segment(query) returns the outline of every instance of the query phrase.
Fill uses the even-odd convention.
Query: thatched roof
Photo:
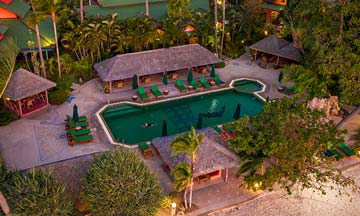
[[[195,177],[200,175],[209,173],[218,170],[226,168],[235,167],[239,164],[239,160],[237,156],[224,147],[225,145],[224,140],[211,128],[207,128],[196,131],[199,134],[204,134],[204,138],[201,142],[200,146],[197,152],[196,161],[194,167],[194,175]],[[183,162],[190,164],[189,158],[187,158],[185,153],[180,154],[174,157],[171,156],[171,150],[170,143],[174,140],[176,136],[169,136],[165,137],[160,137],[153,139],[152,143],[159,153],[161,157],[168,166],[172,169],[176,167],[178,163]]]
[[[119,55],[95,64],[94,67],[103,81],[107,81],[127,79],[133,77],[135,74],[139,76],[161,73],[168,71],[172,71],[205,65],[213,64],[221,61],[205,48],[197,44],[190,44],[181,46],[138,52]]]
[[[250,46],[250,49],[266,53],[288,59],[293,60],[298,62],[300,59],[300,53],[298,49],[294,47],[294,44],[287,41],[283,39],[279,38],[275,35],[271,35],[261,40]]]
[[[4,96],[8,97],[12,100],[17,100],[32,96],[48,89],[56,86],[56,83],[53,82],[36,75],[24,69],[20,68],[12,74],[11,78],[5,90],[4,95]]]

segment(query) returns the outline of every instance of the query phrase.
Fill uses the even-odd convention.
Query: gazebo
[[[290,60],[297,62],[299,62],[300,58],[301,55],[299,50],[295,47],[294,48],[294,43],[289,42],[283,39],[279,38],[275,35],[271,35],[255,43],[250,46],[250,49],[255,51],[255,61],[257,57],[257,52],[260,52],[270,54],[277,57],[277,64],[279,64],[279,57]]]
[[[196,156],[196,161],[194,165],[194,178],[199,181],[203,179],[209,180],[221,178],[223,176],[223,180],[226,182],[228,178],[228,169],[232,167],[236,167],[239,165],[239,161],[238,157],[227,149],[224,141],[219,134],[215,132],[212,128],[204,128],[206,129],[197,130],[197,134],[204,134],[204,137],[197,151]],[[171,170],[175,168],[179,162],[184,162],[190,165],[190,161],[185,153],[180,154],[174,157],[171,156],[171,152],[172,150],[170,146],[171,142],[177,137],[175,136],[160,137],[153,139],[152,144],[159,154],[164,163],[164,166],[169,168]],[[224,177],[221,172],[225,171]]]
[[[17,114],[21,118],[29,115],[33,113],[46,108],[49,106],[47,89],[51,88],[56,86],[56,83],[50,81],[34,74],[26,70],[21,68],[14,72],[4,92],[3,97],[4,105],[11,111]]]
[[[167,48],[124,54],[119,55],[95,64],[94,67],[102,80],[106,82],[109,82],[110,92],[112,91],[113,80],[115,82],[131,79],[136,74],[138,78],[149,76],[155,74],[164,74],[168,72],[210,65],[220,62],[221,60],[215,56],[208,50],[198,44],[188,44],[190,45],[185,45]]]

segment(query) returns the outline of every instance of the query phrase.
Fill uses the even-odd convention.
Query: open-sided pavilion
[[[205,67],[222,61],[208,50],[198,44],[188,44],[190,45],[185,45],[167,48],[125,54],[121,54],[103,61],[95,64],[94,67],[102,80],[109,83],[110,91],[111,93],[113,84],[124,83],[125,80],[132,79],[136,75],[140,80],[144,80],[151,75],[159,74],[166,75],[164,74],[183,70],[192,68]]]
[[[50,81],[34,74],[24,69],[20,68],[12,74],[11,78],[4,92],[3,97],[4,105],[11,111],[17,114],[21,118],[29,115],[33,113],[46,108],[49,106],[47,89],[49,89],[56,86],[56,83]]]

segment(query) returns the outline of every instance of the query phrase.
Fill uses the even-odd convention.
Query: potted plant
[[[105,94],[109,94],[110,92],[110,90],[109,85],[105,85],[103,88]]]

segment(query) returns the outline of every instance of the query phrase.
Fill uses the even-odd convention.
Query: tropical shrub
[[[32,170],[27,173],[14,172],[7,170],[3,164],[0,164],[0,189],[3,193],[11,210],[12,215],[22,216],[35,215],[43,216],[48,215],[74,215],[73,206],[72,202],[65,193],[65,187],[56,180],[49,171],[43,170]]]
[[[137,215],[142,216],[155,215],[160,206],[162,198],[161,190],[159,186],[159,182],[155,175],[151,173],[148,167],[133,153],[128,150],[116,150],[112,152],[106,153],[95,159],[89,169],[84,181],[82,197],[88,204],[91,215]]]
[[[223,61],[219,62],[215,64],[215,68],[224,68],[225,67],[225,63],[226,62]]]
[[[2,100],[0,103],[0,126],[3,126],[8,124],[16,119],[17,119],[16,115],[8,111],[4,106]]]
[[[49,103],[53,105],[59,105],[64,103],[70,95],[70,93],[64,90],[60,89],[58,90],[56,90],[52,92],[49,92]]]

